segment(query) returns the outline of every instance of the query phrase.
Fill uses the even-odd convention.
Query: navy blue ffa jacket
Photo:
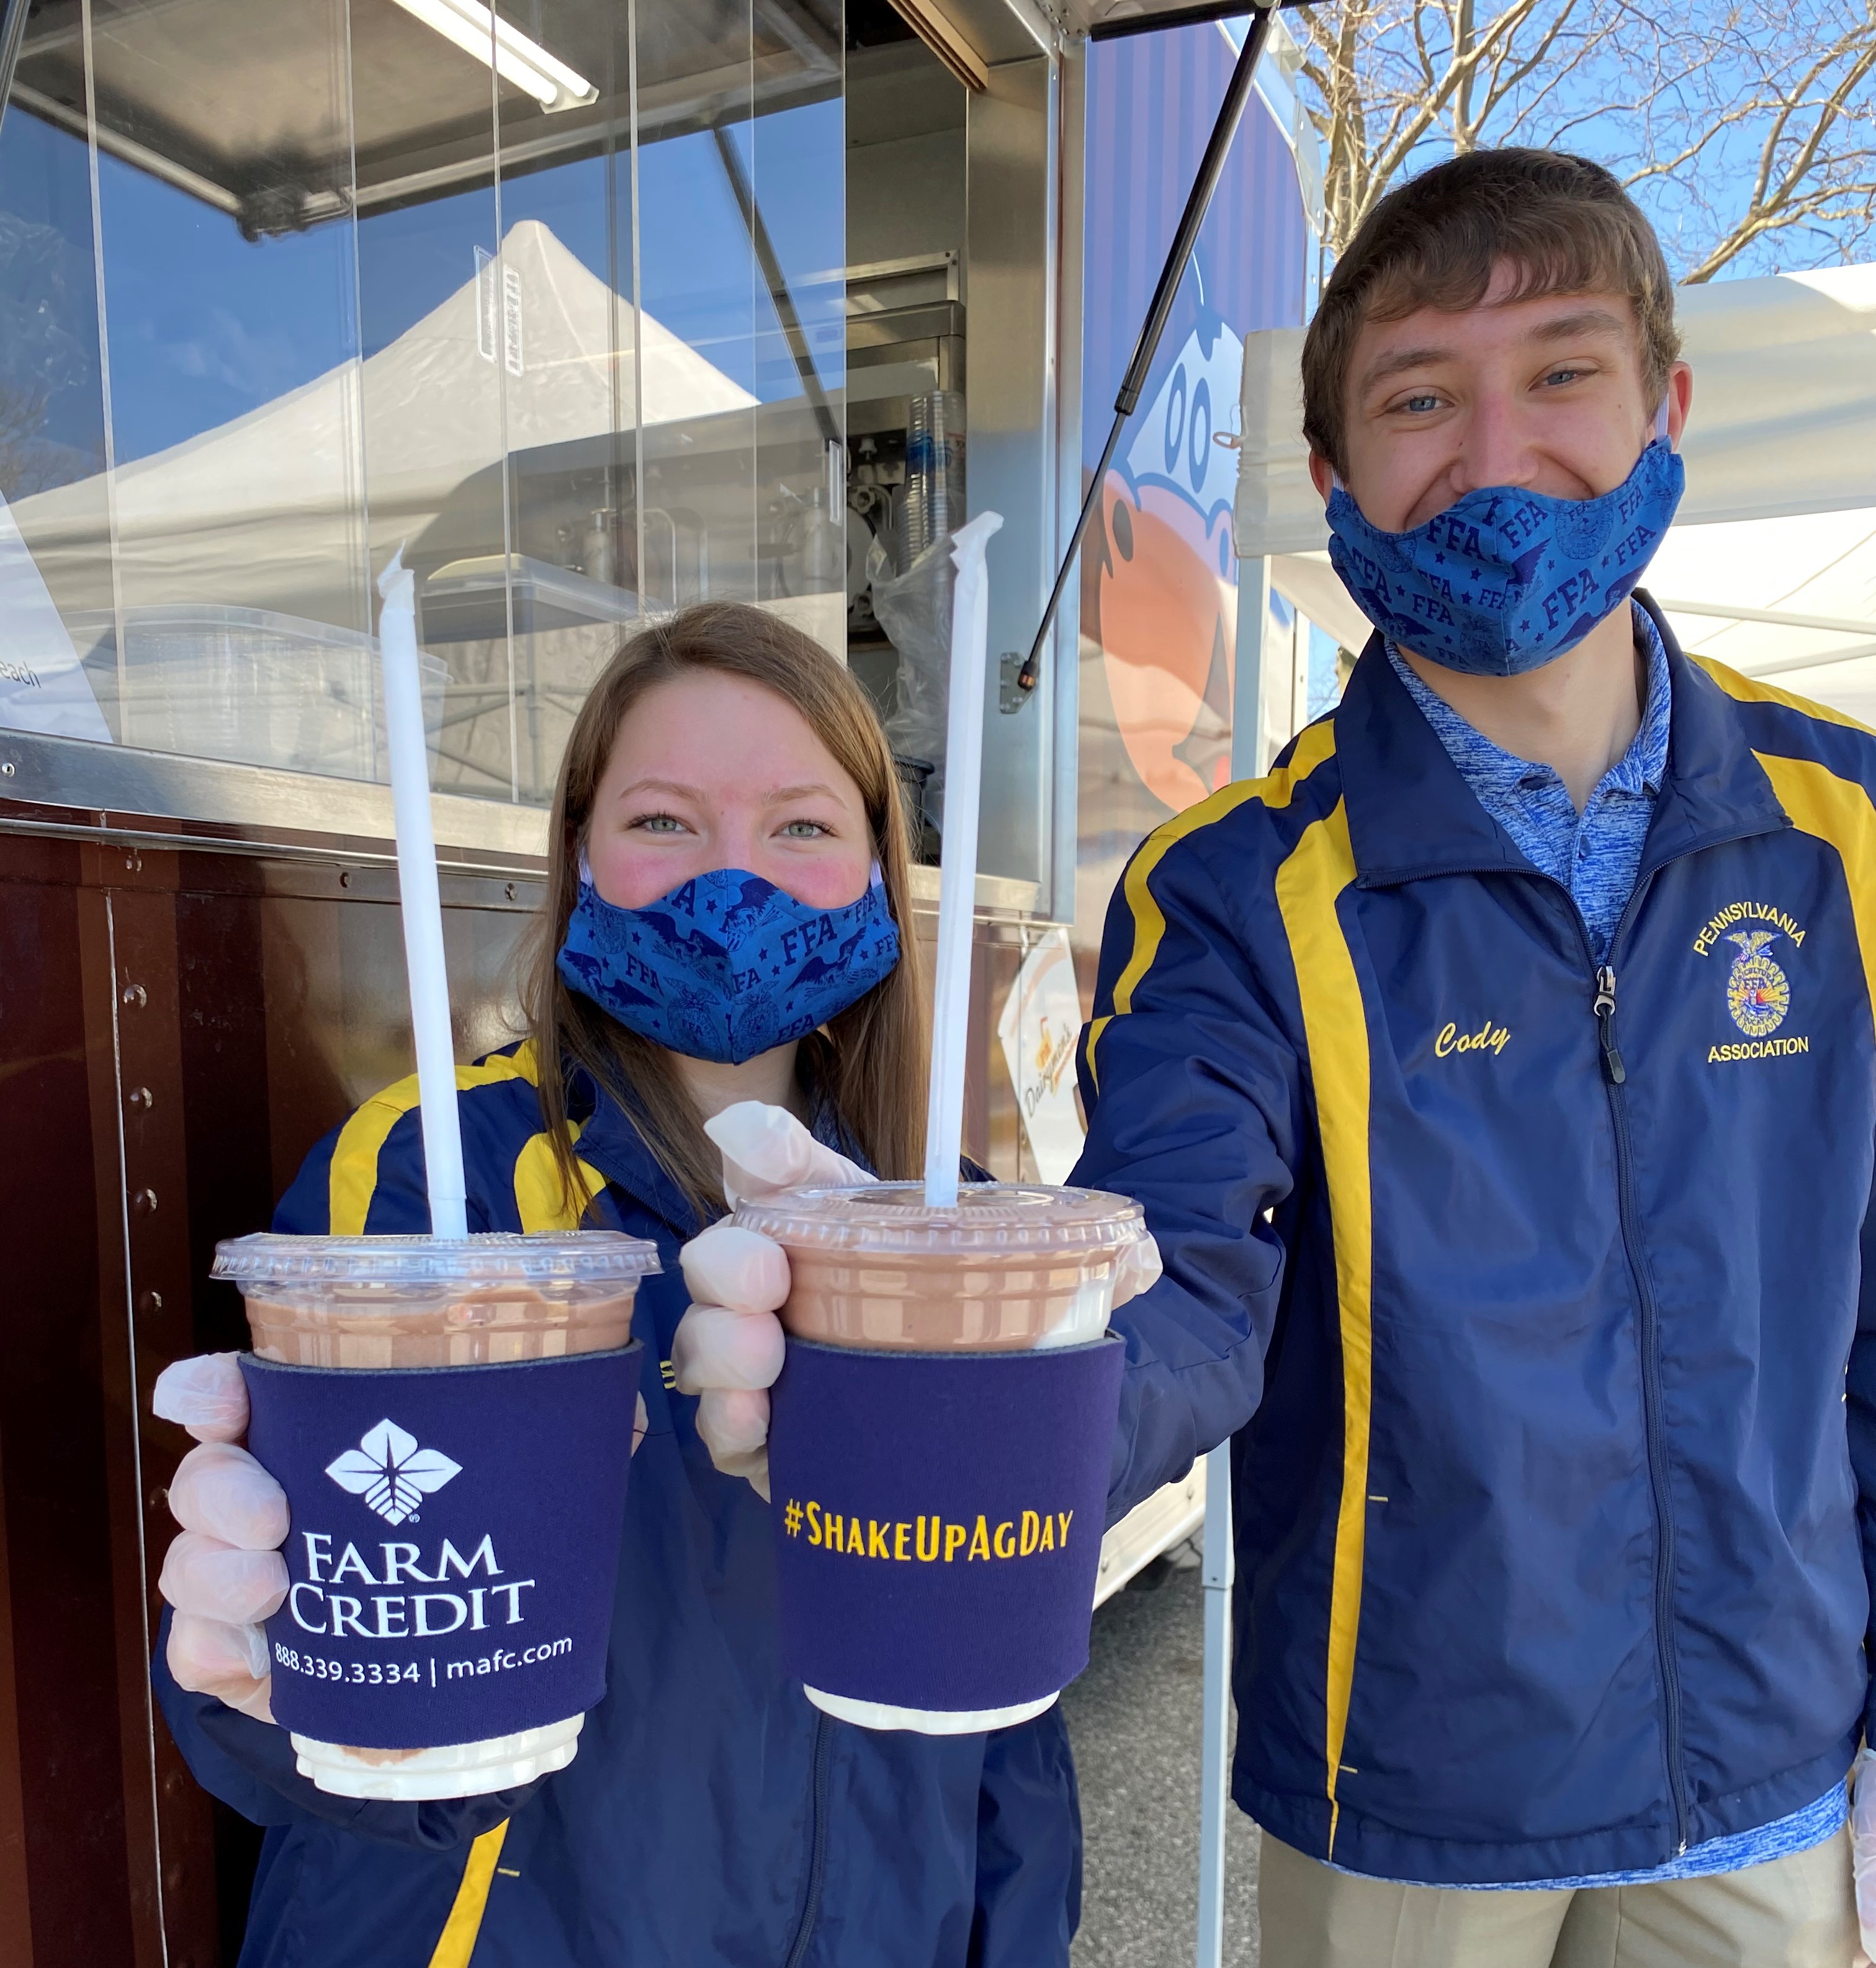
[[[177,1688],[158,1655],[155,1678],[171,1728],[199,1781],[267,1833],[240,1968],[1065,1968],[1080,1895],[1080,1830],[1071,1761],[1058,1708],[1012,1730],[944,1739],[866,1731],[822,1716],[779,1667],[769,1508],[747,1484],[717,1472],[695,1429],[695,1401],[671,1390],[660,1371],[687,1300],[676,1254],[700,1225],[616,1105],[588,1102],[577,1150],[599,1198],[593,1222],[656,1241],[664,1269],[640,1289],[633,1329],[650,1355],[643,1380],[650,1430],[633,1462],[604,1701],[588,1716],[573,1763],[524,1792],[457,1803],[370,1804],[323,1795],[296,1774],[285,1732]],[[316,1150],[279,1210],[275,1228],[294,1233],[422,1232],[429,1225],[414,1079],[371,1100]],[[471,1231],[569,1228],[534,1089],[536,1062],[525,1044],[458,1070]]]
[[[1533,869],[1487,816],[1375,645],[1334,712],[1301,734],[1265,779],[1233,785],[1162,826],[1131,862],[1110,912],[1081,1071],[1091,1130],[1076,1180],[1139,1198],[1167,1265],[1164,1281],[1116,1316],[1131,1354],[1113,1509],[1122,1509],[1235,1429],[1236,1801],[1286,1843],[1362,1873],[1434,1883],[1513,1882],[1654,1866],[1689,1844],[1766,1824],[1816,1800],[1844,1775],[1866,1724],[1869,1559],[1876,1498],[1876,1313],[1862,1284],[1876,1130],[1876,736],[1835,714],[1681,654],[1671,642],[1671,747],[1639,874],[1602,979],[1571,895]]]

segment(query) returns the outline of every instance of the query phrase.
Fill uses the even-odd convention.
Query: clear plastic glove
[[[270,1657],[262,1623],[280,1607],[290,1582],[280,1550],[290,1527],[287,1499],[277,1482],[237,1441],[248,1429],[249,1403],[235,1355],[199,1355],[171,1364],[159,1377],[151,1397],[154,1413],[185,1428],[199,1442],[180,1462],[168,1491],[170,1511],[182,1529],[165,1555],[158,1588],[174,1611],[166,1652],[170,1670],[181,1688],[215,1696],[228,1706],[271,1722]],[[633,1452],[646,1432],[646,1410],[640,1396],[634,1418]]]
[[[767,1442],[770,1387],[782,1367],[785,1340],[776,1313],[788,1296],[790,1280],[786,1254],[774,1242],[725,1220],[712,1225],[683,1248],[679,1259],[692,1302],[677,1328],[671,1356],[679,1391],[698,1396],[698,1430],[719,1471],[748,1480],[766,1500],[769,1496]],[[731,1204],[806,1186],[857,1186],[875,1180],[859,1167],[816,1141],[805,1125],[786,1110],[755,1101],[734,1104],[705,1122],[705,1131],[723,1154],[725,1195]]]
[[[261,1621],[279,1608],[288,1580],[280,1549],[289,1526],[288,1502],[279,1485],[235,1440],[247,1429],[248,1399],[235,1354],[201,1356],[174,1363],[160,1375],[151,1399],[154,1413],[184,1426],[199,1443],[182,1459],[170,1488],[170,1509],[183,1529],[166,1555],[158,1584],[174,1611],[167,1650],[167,1665],[180,1686],[212,1696],[258,1719],[271,1721],[270,1659]]]
[[[682,1248],[679,1258],[693,1302],[677,1328],[671,1355],[679,1390],[699,1397],[698,1428],[716,1466],[725,1474],[746,1478],[767,1499],[769,1388],[781,1371],[784,1336],[776,1313],[788,1296],[789,1278],[786,1253],[770,1240],[725,1220],[710,1227]],[[864,1170],[817,1141],[801,1121],[780,1108],[750,1101],[730,1106],[705,1123],[705,1131],[723,1154],[725,1193],[731,1204],[802,1186],[860,1186],[875,1180]],[[1117,1306],[1144,1290],[1162,1275],[1158,1248],[1149,1237],[1126,1252],[1116,1280],[1114,1303]]]
[[[1851,1811],[1854,1882],[1862,1952],[1858,1961],[1876,1960],[1876,1753],[1867,1748],[1860,1752],[1852,1771]]]

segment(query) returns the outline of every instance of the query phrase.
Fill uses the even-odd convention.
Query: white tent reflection
[[[1693,410],[1684,445],[1689,487],[1682,510],[1645,578],[1686,646],[1865,720],[1876,723],[1876,265],[1727,282],[1678,290],[1676,305],[1695,380]],[[1278,331],[1249,337],[1246,348],[1237,538],[1242,555],[1271,558],[1272,583],[1303,613],[1348,646],[1359,649],[1369,630],[1327,562],[1321,504],[1307,477],[1298,375],[1301,331]]]
[[[368,628],[370,562],[432,524],[462,487],[510,454],[623,432],[754,409],[756,399],[672,332],[614,293],[538,220],[512,226],[496,260],[380,351],[342,366],[230,422],[117,469],[112,484],[119,597],[124,606],[218,604],[258,607],[356,630]],[[107,561],[112,543],[96,480],[61,487],[18,502],[16,518],[55,594]]]

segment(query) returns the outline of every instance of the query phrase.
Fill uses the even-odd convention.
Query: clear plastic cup
[[[1090,1344],[1107,1329],[1118,1270],[1126,1251],[1148,1235],[1139,1204],[1110,1193],[1037,1185],[966,1184],[952,1208],[928,1206],[921,1183],[899,1182],[853,1187],[801,1190],[737,1206],[734,1221],[782,1245],[789,1258],[792,1289],[779,1316],[792,1336],[840,1347],[924,1351],[1011,1351]],[[1006,1708],[977,1711],[913,1710],[854,1699],[809,1687],[808,1698],[828,1714],[870,1727],[955,1734],[1012,1725],[1043,1711],[1057,1695]]]
[[[620,1348],[629,1344],[639,1280],[659,1267],[655,1244],[612,1232],[563,1233],[480,1235],[459,1240],[423,1236],[309,1237],[259,1234],[219,1243],[212,1275],[234,1282],[242,1292],[256,1356],[288,1365],[383,1371],[534,1361]],[[411,1800],[466,1796],[519,1786],[572,1761],[584,1717],[578,1714],[540,1727],[482,1741],[416,1750],[333,1744],[293,1733],[299,1769],[321,1789],[345,1796]]]

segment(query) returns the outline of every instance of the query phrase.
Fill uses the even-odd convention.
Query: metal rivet
[[[132,983],[125,986],[121,995],[122,1003],[128,1006],[142,1008],[147,1004],[147,995],[145,988],[140,984]]]
[[[10,778],[15,775],[17,769],[14,761],[0,761],[0,776]]]
[[[147,1507],[153,1513],[160,1513],[166,1510],[168,1506],[170,1492],[167,1486],[160,1486],[151,1490],[147,1499]]]
[[[132,1199],[132,1206],[136,1213],[143,1215],[154,1214],[157,1207],[157,1196],[154,1189],[146,1187],[137,1192]]]
[[[172,1772],[164,1778],[163,1787],[166,1795],[173,1797],[183,1795],[186,1787],[186,1781],[181,1772]]]
[[[507,899],[512,901],[518,898],[518,884],[510,881],[504,885],[504,893]]]
[[[131,1089],[127,1097],[128,1104],[134,1109],[150,1109],[154,1106],[153,1094],[147,1086],[140,1086]]]
[[[139,1294],[137,1302],[137,1309],[141,1314],[153,1315],[161,1311],[164,1304],[161,1293],[149,1289]]]

